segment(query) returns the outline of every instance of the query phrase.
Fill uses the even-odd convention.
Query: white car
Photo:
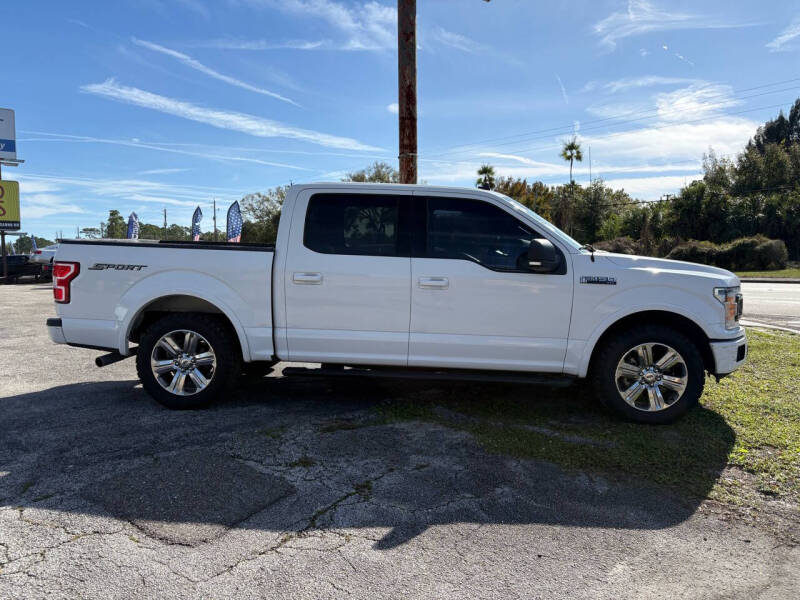
[[[220,396],[242,372],[244,362],[271,365],[280,360],[319,363],[320,369],[286,368],[283,375],[372,376],[525,381],[558,385],[589,376],[599,400],[628,419],[655,424],[674,420],[697,403],[709,373],[721,377],[737,369],[745,359],[748,341],[738,321],[743,306],[738,277],[725,270],[691,263],[597,252],[579,243],[524,206],[498,193],[474,189],[376,184],[324,184],[294,185],[287,193],[275,246],[200,242],[64,240],[54,263],[54,293],[59,318],[46,322],[54,342],[112,351],[96,360],[101,366],[133,354],[144,389],[169,408],[197,408]]]
[[[40,249],[36,249],[32,251],[29,258],[30,262],[42,264],[50,264],[55,256],[57,249],[58,251],[59,244],[52,244]]]

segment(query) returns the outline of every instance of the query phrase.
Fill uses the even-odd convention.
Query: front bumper
[[[709,342],[714,359],[715,366],[714,375],[725,375],[730,373],[737,369],[745,362],[747,354],[747,343],[746,334],[740,337],[732,340],[719,340]]]
[[[61,318],[48,318],[46,322],[49,336],[52,341],[57,344],[67,344],[63,331]]]

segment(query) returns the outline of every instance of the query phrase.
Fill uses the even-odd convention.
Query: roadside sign
[[[16,161],[16,152],[15,125],[14,110],[8,109],[0,108],[0,160],[7,160]]]
[[[0,183],[0,230],[5,231],[20,230],[19,182],[14,181],[2,180]]]

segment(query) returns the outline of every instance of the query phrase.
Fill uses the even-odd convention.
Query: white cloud
[[[590,81],[584,86],[584,90],[589,91],[599,87],[609,93],[616,93],[639,88],[699,82],[699,80],[690,78],[670,77],[652,75],[629,78],[624,78],[603,83],[595,81]]]
[[[788,26],[773,40],[766,44],[766,47],[772,52],[786,51],[794,48],[796,39],[800,36],[800,15],[794,19],[792,23]]]
[[[374,1],[370,1],[349,6],[332,0],[248,0],[251,5],[268,5],[282,11],[306,17],[321,19],[340,32],[344,40],[336,45],[341,49],[356,50],[377,50],[394,48],[396,44],[396,31],[397,15],[395,7],[383,5]]]
[[[733,89],[728,85],[707,83],[703,85],[695,84],[671,92],[657,94],[655,98],[658,116],[662,121],[683,121],[703,118],[722,109],[738,105],[742,102],[735,99]]]
[[[352,150],[363,150],[374,151],[379,149],[351,138],[341,137],[286,125],[278,122],[247,114],[206,108],[183,101],[163,96],[136,88],[119,85],[112,78],[102,83],[82,86],[81,91],[146,108],[224,129],[242,132],[257,137],[270,138],[274,137],[294,139],[328,147]]]
[[[635,198],[646,200],[655,200],[660,198],[663,194],[670,193],[676,193],[683,187],[696,179],[702,178],[702,171],[693,172],[685,175],[632,178],[614,178],[605,180],[605,185],[614,189],[623,189],[630,195]]]
[[[283,42],[278,42],[263,40],[216,39],[194,45],[201,47],[205,47],[234,50],[254,50],[252,51],[287,49],[304,50],[325,50],[338,49],[331,40],[318,40],[314,41],[304,40],[291,40]]]
[[[331,0],[244,0],[252,6],[268,6],[299,17],[317,19],[326,22],[338,35],[336,39],[294,40],[279,42],[264,39],[254,40],[216,39],[198,45],[226,49],[257,50],[295,49],[299,50],[394,51],[397,46],[397,14],[395,4],[385,5],[375,1],[357,2],[349,5]],[[427,42],[444,46],[468,53],[488,52],[512,63],[519,63],[516,59],[495,52],[487,46],[461,34],[437,26],[428,30],[418,26],[417,38],[421,45],[427,47]]]
[[[706,29],[740,27],[750,25],[731,23],[701,15],[686,13],[659,8],[647,0],[628,0],[627,10],[615,12],[594,25],[594,31],[600,38],[601,45],[610,49],[614,49],[618,40],[651,32],[690,29]]]
[[[436,27],[431,34],[432,39],[446,46],[451,47],[469,53],[474,53],[483,50],[485,46],[467,37],[457,33],[446,30],[441,27]]]
[[[296,106],[301,106],[293,100],[272,91],[252,85],[236,78],[221,73],[201,63],[190,56],[180,52],[149,41],[133,38],[133,43],[145,48],[161,53],[176,59],[185,65],[208,76],[234,86],[253,92],[271,97]]]
[[[69,202],[65,202],[61,195],[45,193],[40,193],[36,194],[25,194],[21,209],[23,219],[32,218],[34,219],[39,218],[68,213],[75,214],[86,212],[79,206]]]
[[[559,75],[555,72],[555,76],[559,85],[563,100],[564,100],[565,104],[569,104],[569,98],[567,94],[566,90]]]
[[[139,171],[138,174],[143,175],[173,174],[189,171],[193,169],[187,168],[157,168],[155,169],[151,169]]]
[[[390,104],[386,106],[386,108],[390,113],[395,114],[399,114],[399,107],[398,103],[390,103]]]
[[[57,133],[41,132],[29,132],[44,136],[40,138],[24,138],[25,142],[81,143],[95,143],[139,148],[218,161],[225,161],[249,163],[280,168],[307,171],[312,169],[294,165],[232,154],[212,154],[205,151],[194,152],[178,148],[175,146],[192,147],[204,149],[209,145],[197,144],[153,143],[143,142],[136,138],[129,140],[110,139]],[[240,151],[245,152],[262,151],[257,149],[215,147],[219,150]],[[280,150],[281,153],[305,154],[302,151]],[[343,156],[352,156],[350,153]]]
[[[592,147],[593,156],[613,164],[633,164],[641,162],[666,160],[674,162],[682,160],[695,160],[712,146],[719,155],[734,155],[740,151],[756,130],[758,123],[739,117],[721,116],[701,123],[673,123],[596,136],[584,137],[582,141]]]

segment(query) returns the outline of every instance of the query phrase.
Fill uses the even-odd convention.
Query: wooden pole
[[[401,183],[417,184],[417,105],[416,82],[416,0],[398,0],[398,97],[399,119],[399,166]]]
[[[7,268],[6,247],[5,235],[5,229],[0,232],[0,244],[2,247],[2,265],[3,283],[5,284],[7,281],[7,277],[8,273]],[[2,181],[2,176],[1,165],[0,168],[0,181]]]

